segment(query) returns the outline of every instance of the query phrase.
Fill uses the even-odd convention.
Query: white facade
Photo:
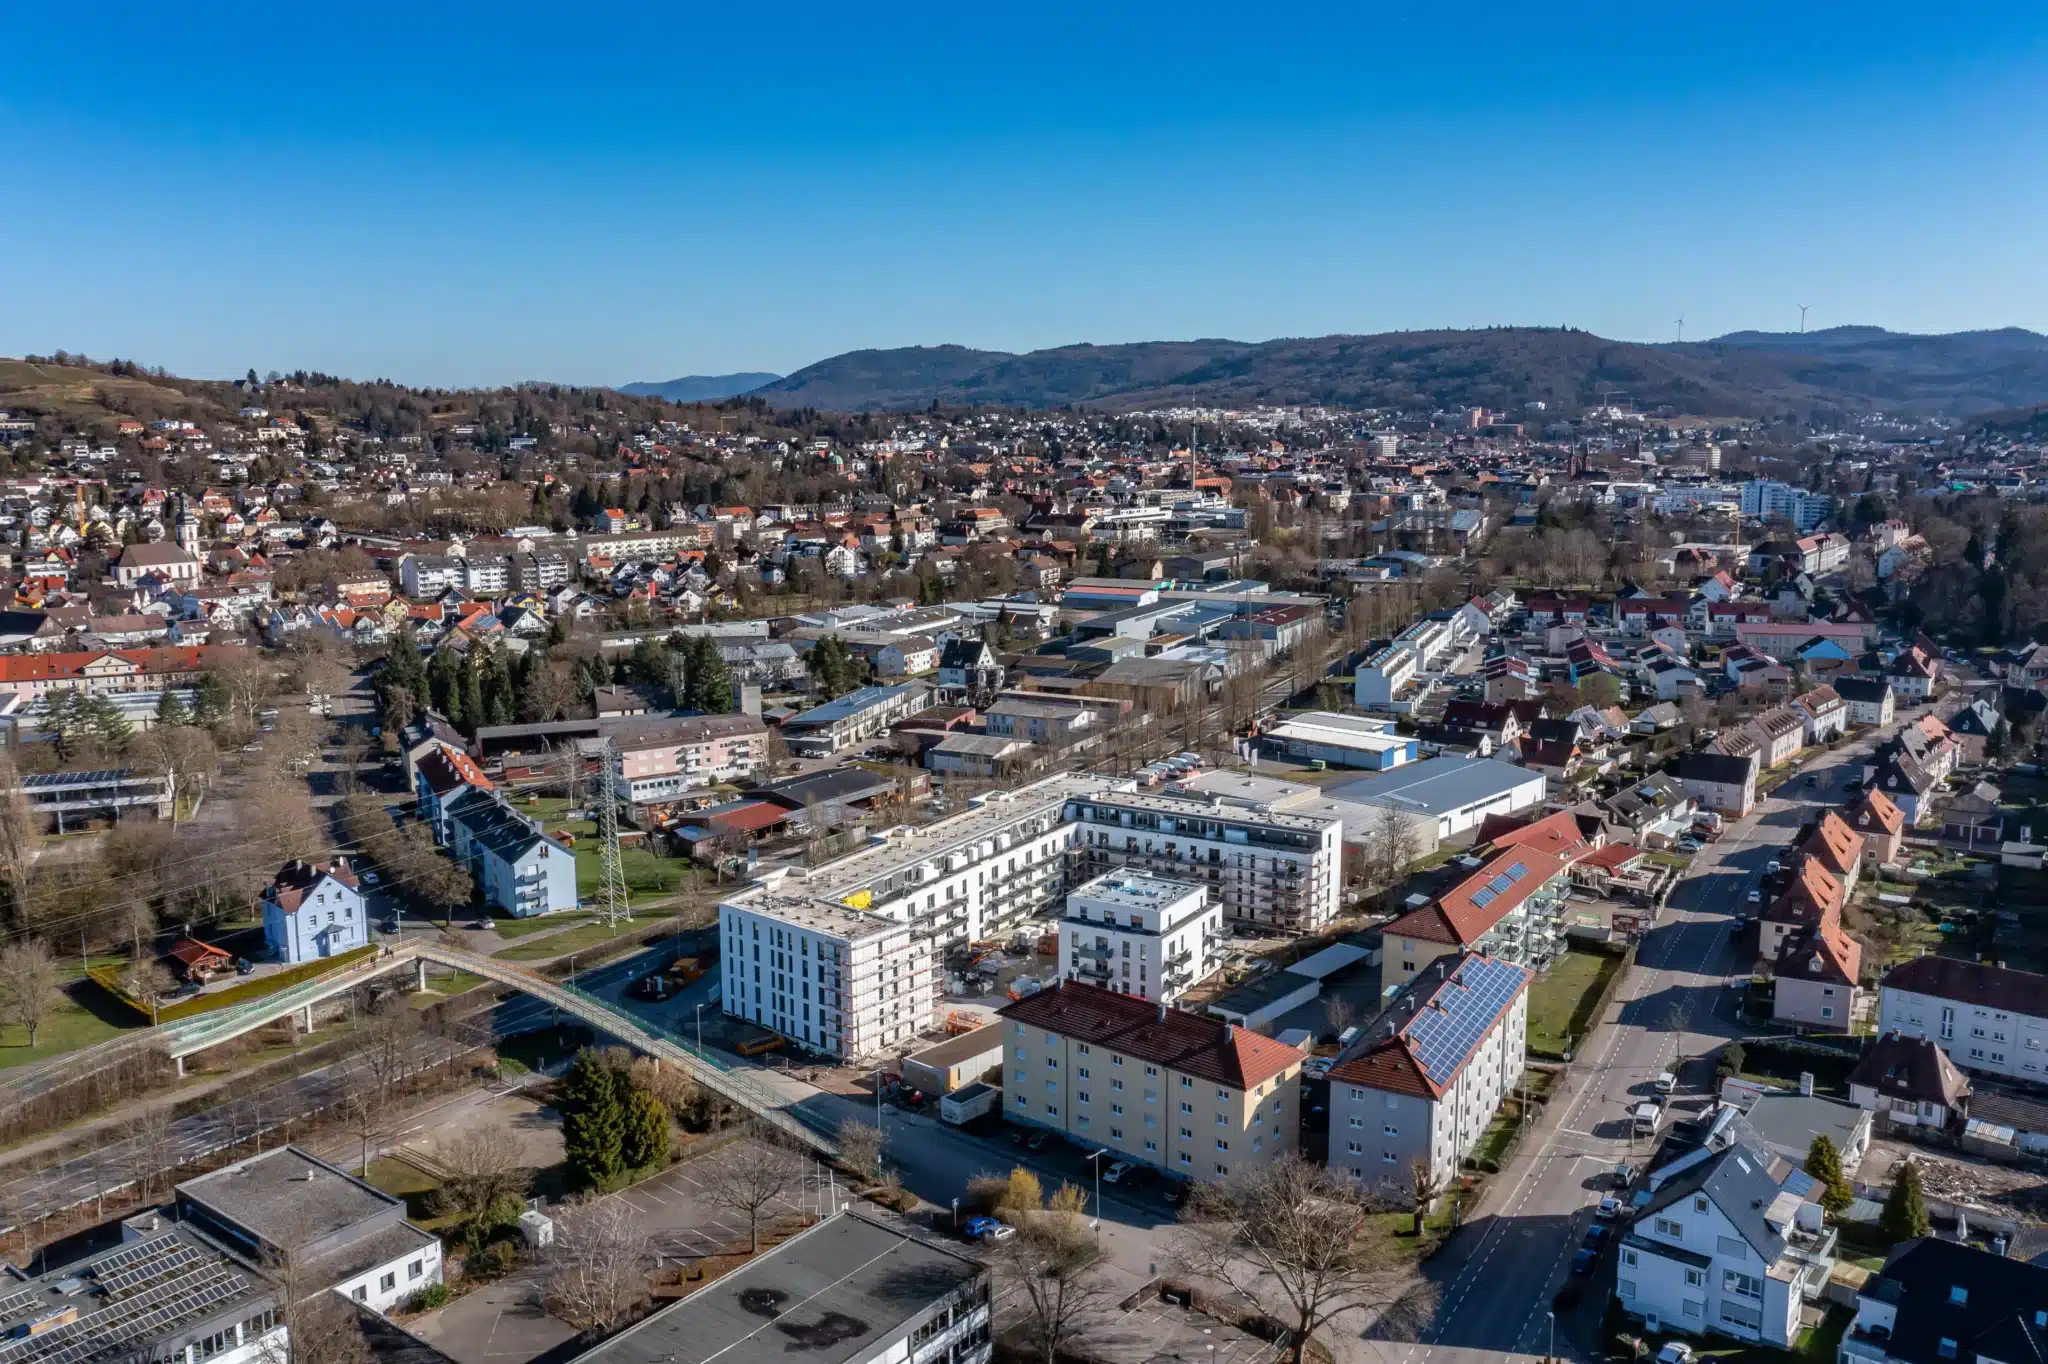
[[[1887,981],[1880,987],[1878,1035],[1894,1032],[1935,1041],[1958,1066],[1970,1071],[2038,1083],[2048,1077],[2048,1018],[1987,1004],[1977,1004],[1896,988]]]
[[[401,1306],[418,1291],[442,1280],[441,1244],[437,1239],[428,1238],[415,1249],[332,1286],[333,1291],[386,1315]]]
[[[1709,1332],[1789,1348],[1800,1332],[1800,1305],[1819,1296],[1832,1269],[1834,1233],[1822,1227],[1820,1206],[1790,1191],[1797,1180],[1810,1187],[1811,1179],[1794,1170],[1782,1189],[1765,1173],[1765,1157],[1750,1147],[1734,1146],[1719,1154],[1705,1179],[1681,1180],[1675,1197],[1659,1195],[1633,1222],[1620,1247],[1616,1295],[1623,1310],[1659,1330],[1701,1335]],[[1723,1202],[1739,1190],[1742,1204],[1724,1211]]]
[[[1385,1041],[1369,1033],[1330,1074],[1328,1164],[1362,1186],[1406,1203],[1413,1203],[1413,1165],[1427,1159],[1439,1189],[1449,1188],[1464,1160],[1475,1150],[1503,1100],[1520,1081],[1526,1067],[1527,972],[1523,984],[1490,1025],[1484,1025],[1468,1056],[1441,1082],[1431,1083],[1426,1073],[1416,1073],[1422,1084],[1367,1080],[1365,1071],[1384,1075],[1389,1068],[1375,1064],[1349,1076],[1344,1072],[1355,1058],[1374,1054]],[[1395,1010],[1412,998],[1420,1009],[1431,1009],[1431,987],[1424,983],[1395,1001]],[[1434,988],[1456,1007],[1456,984]],[[1521,971],[1504,963],[1498,969]],[[1486,960],[1468,956],[1465,963]]]
[[[900,1047],[933,1025],[935,992],[933,943],[906,924],[882,916],[782,892],[788,879],[777,873],[743,903],[728,901],[719,906],[722,953],[722,1011],[774,1031],[812,1050],[842,1059],[875,1056]]]
[[[1370,709],[1387,707],[1421,672],[1421,662],[1417,651],[1405,645],[1394,644],[1376,654],[1359,667],[1355,677],[1354,694],[1357,705]]]
[[[1060,930],[1062,975],[1157,1003],[1172,1003],[1193,984],[1206,978],[1219,967],[1223,925],[1222,908],[1210,905],[1204,886],[1166,879],[1141,871],[1117,871],[1096,878],[1070,892]]]
[[[302,864],[293,864],[281,872],[276,883],[265,889],[262,902],[266,949],[274,960],[294,964],[337,955],[368,945],[368,917],[361,891],[324,867],[307,867],[303,872],[295,870]],[[338,868],[346,874],[345,861]]]
[[[1782,518],[1791,522],[1802,533],[1809,532],[1827,516],[1828,502],[1825,497],[1774,480],[1753,480],[1742,485],[1740,507],[1741,515],[1762,519]]]
[[[1342,820],[1227,803],[1221,796],[1150,794],[1105,790],[1089,798],[1077,796],[1066,803],[1065,818],[1078,827],[1075,846],[1080,870],[1091,875],[1118,866],[1135,866],[1206,886],[1211,899],[1232,919],[1311,932],[1341,912]]]

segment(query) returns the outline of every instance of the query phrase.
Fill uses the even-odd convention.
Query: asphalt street
[[[1803,821],[1848,800],[1842,784],[1857,776],[1874,741],[1867,740],[1818,758],[1695,857],[1658,924],[1646,934],[1607,1018],[1582,1047],[1563,1094],[1549,1105],[1538,1129],[1490,1188],[1481,1208],[1428,1267],[1441,1292],[1440,1308],[1419,1342],[1373,1344],[1385,1364],[1470,1364],[1504,1355],[1542,1355],[1549,1347],[1549,1308],[1600,1197],[1613,1192],[1613,1170],[1623,1162],[1639,1166],[1653,1144],[1632,1134],[1631,1110],[1653,1094],[1656,1076],[1668,1070],[1680,1075],[1676,1108],[1704,1107],[1714,1078],[1705,1062],[1684,1066],[1740,1032],[1735,1019],[1736,994],[1751,965],[1746,941],[1739,951],[1728,930],[1772,859],[1780,859]],[[1570,1356],[1577,1348],[1560,1335],[1556,1349]]]

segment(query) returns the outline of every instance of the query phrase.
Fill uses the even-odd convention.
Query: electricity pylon
[[[630,916],[629,895],[624,873],[618,827],[617,770],[620,755],[614,743],[607,737],[602,749],[597,818],[600,863],[599,912],[608,927],[615,927]]]

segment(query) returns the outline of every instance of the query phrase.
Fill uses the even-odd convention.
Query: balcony
[[[1855,1327],[1843,1335],[1840,1344],[1841,1356],[1867,1361],[1871,1364],[1888,1364],[1889,1354],[1890,1332],[1883,1328],[1868,1329]]]
[[[1095,961],[1084,958],[1070,963],[1070,971],[1077,977],[1104,980],[1110,979],[1112,973],[1110,963],[1106,961]]]

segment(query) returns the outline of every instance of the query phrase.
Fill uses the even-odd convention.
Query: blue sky
[[[0,89],[0,354],[67,348],[211,376],[300,367],[452,386],[543,378],[604,383],[743,369],[788,370],[850,348],[948,342],[1011,350],[1074,342],[1562,322],[1633,340],[1766,328],[1863,322],[1921,331],[2048,323],[2048,6],[1820,0],[1655,4],[1562,0],[1329,6],[606,5],[155,5],[80,3],[11,12]]]

